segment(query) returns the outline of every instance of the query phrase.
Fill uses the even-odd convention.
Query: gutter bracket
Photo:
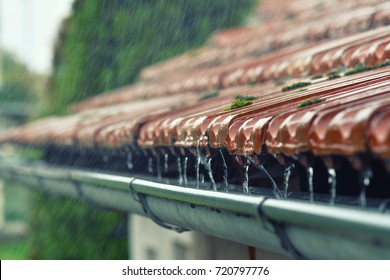
[[[296,249],[294,245],[290,240],[287,234],[286,233],[285,223],[279,222],[271,219],[267,217],[262,208],[264,203],[268,198],[269,197],[265,197],[263,201],[259,204],[258,211],[261,219],[262,219],[264,227],[267,228],[267,224],[271,225],[273,229],[273,233],[277,235],[280,241],[281,247],[287,251],[293,259],[302,260],[308,259],[298,250]]]
[[[389,208],[390,204],[390,199],[386,199],[379,205],[378,209],[381,213],[385,213]]]
[[[111,210],[110,208],[102,206],[96,203],[87,197],[82,190],[81,185],[79,181],[75,180],[69,176],[69,178],[70,182],[74,185],[76,189],[78,194],[78,198],[89,206],[94,209],[101,210]]]
[[[158,225],[166,229],[174,231],[180,233],[188,231],[190,231],[191,230],[180,227],[173,226],[166,223],[159,218],[153,213],[148,204],[145,195],[134,190],[133,183],[134,180],[132,180],[129,185],[130,190],[133,197],[135,201],[139,202],[141,204],[144,211],[147,216],[154,222]]]

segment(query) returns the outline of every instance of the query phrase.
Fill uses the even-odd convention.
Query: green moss
[[[235,99],[237,100],[234,100],[230,106],[224,109],[224,111],[234,110],[233,109],[244,107],[252,104],[253,104],[253,101],[240,99]]]
[[[311,105],[325,101],[327,100],[325,99],[317,98],[313,98],[315,99],[306,100],[301,103],[297,106],[297,108],[301,108]]]
[[[345,71],[345,76],[351,75],[371,70],[376,69],[390,65],[390,60],[386,60],[385,62],[369,66],[365,66],[364,64],[359,64],[354,67],[346,72]]]
[[[336,79],[341,77],[341,73],[345,71],[345,68],[344,67],[340,67],[338,68],[333,70],[327,73],[328,80]]]
[[[312,82],[300,82],[293,84],[289,86],[283,87],[282,90],[283,92],[288,91],[299,88],[304,87],[312,84],[310,83]]]
[[[335,71],[331,71],[326,75],[328,76],[328,80],[331,80],[336,79],[341,77],[339,73]]]
[[[256,99],[259,97],[251,96],[246,96],[238,95],[240,96],[236,96],[235,99],[238,100],[242,100],[251,101]]]
[[[373,68],[369,66],[365,66],[364,64],[359,64],[357,65],[350,70],[349,69],[346,73],[345,71],[345,76],[351,75],[362,72],[371,70]]]
[[[292,93],[299,93],[307,91],[307,88],[303,88],[305,89],[301,89],[294,92]]]
[[[385,66],[390,66],[390,59],[388,59],[384,62],[379,64],[375,64],[378,66],[375,68],[387,67]]]
[[[314,75],[311,77],[311,80],[314,80],[322,78],[323,76],[323,75],[319,73]]]
[[[200,98],[198,99],[199,101],[208,99],[213,98],[218,96],[220,92],[218,91],[220,90],[216,89],[214,90],[202,92]]]

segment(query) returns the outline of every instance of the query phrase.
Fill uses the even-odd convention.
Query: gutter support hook
[[[153,213],[148,204],[145,195],[137,192],[135,191],[132,182],[134,181],[131,181],[129,185],[130,190],[133,197],[135,201],[139,202],[141,204],[144,211],[147,216],[154,222],[158,225],[166,229],[175,231],[179,233],[181,233],[190,230],[180,227],[173,226],[166,223],[160,219]]]

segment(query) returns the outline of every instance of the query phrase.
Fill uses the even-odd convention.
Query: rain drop
[[[333,168],[329,168],[328,171],[328,181],[330,188],[331,199],[330,200],[330,204],[333,205],[335,204],[336,196],[336,170]]]
[[[227,166],[222,150],[219,150],[221,156],[223,161],[224,174],[223,177],[224,181],[224,185],[226,192],[228,189],[228,170]]]
[[[289,179],[291,175],[291,169],[295,167],[296,166],[292,163],[285,168],[284,177],[284,198],[287,199],[288,197],[289,180]]]
[[[127,166],[129,170],[133,170],[134,167],[133,162],[133,156],[132,152],[129,152],[127,156]]]
[[[372,176],[373,175],[371,169],[366,169],[362,171],[361,176],[361,181],[360,183],[361,187],[359,199],[361,208],[362,207],[366,207],[367,205],[366,193],[366,189],[369,187]]]
[[[313,169],[312,167],[308,167],[307,170],[308,180],[309,188],[310,198],[310,202],[313,202],[314,200],[314,196],[313,179]]]

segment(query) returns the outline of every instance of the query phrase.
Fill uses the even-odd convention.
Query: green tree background
[[[56,53],[53,61],[54,71],[50,86],[49,105],[48,112],[53,113],[64,112],[67,105],[111,89],[130,84],[135,81],[140,70],[144,67],[183,52],[203,45],[214,31],[234,26],[242,23],[256,0],[191,0],[140,0],[136,1],[118,0],[106,0],[96,1],[76,0],[73,6],[73,14],[64,21],[56,46]]]

